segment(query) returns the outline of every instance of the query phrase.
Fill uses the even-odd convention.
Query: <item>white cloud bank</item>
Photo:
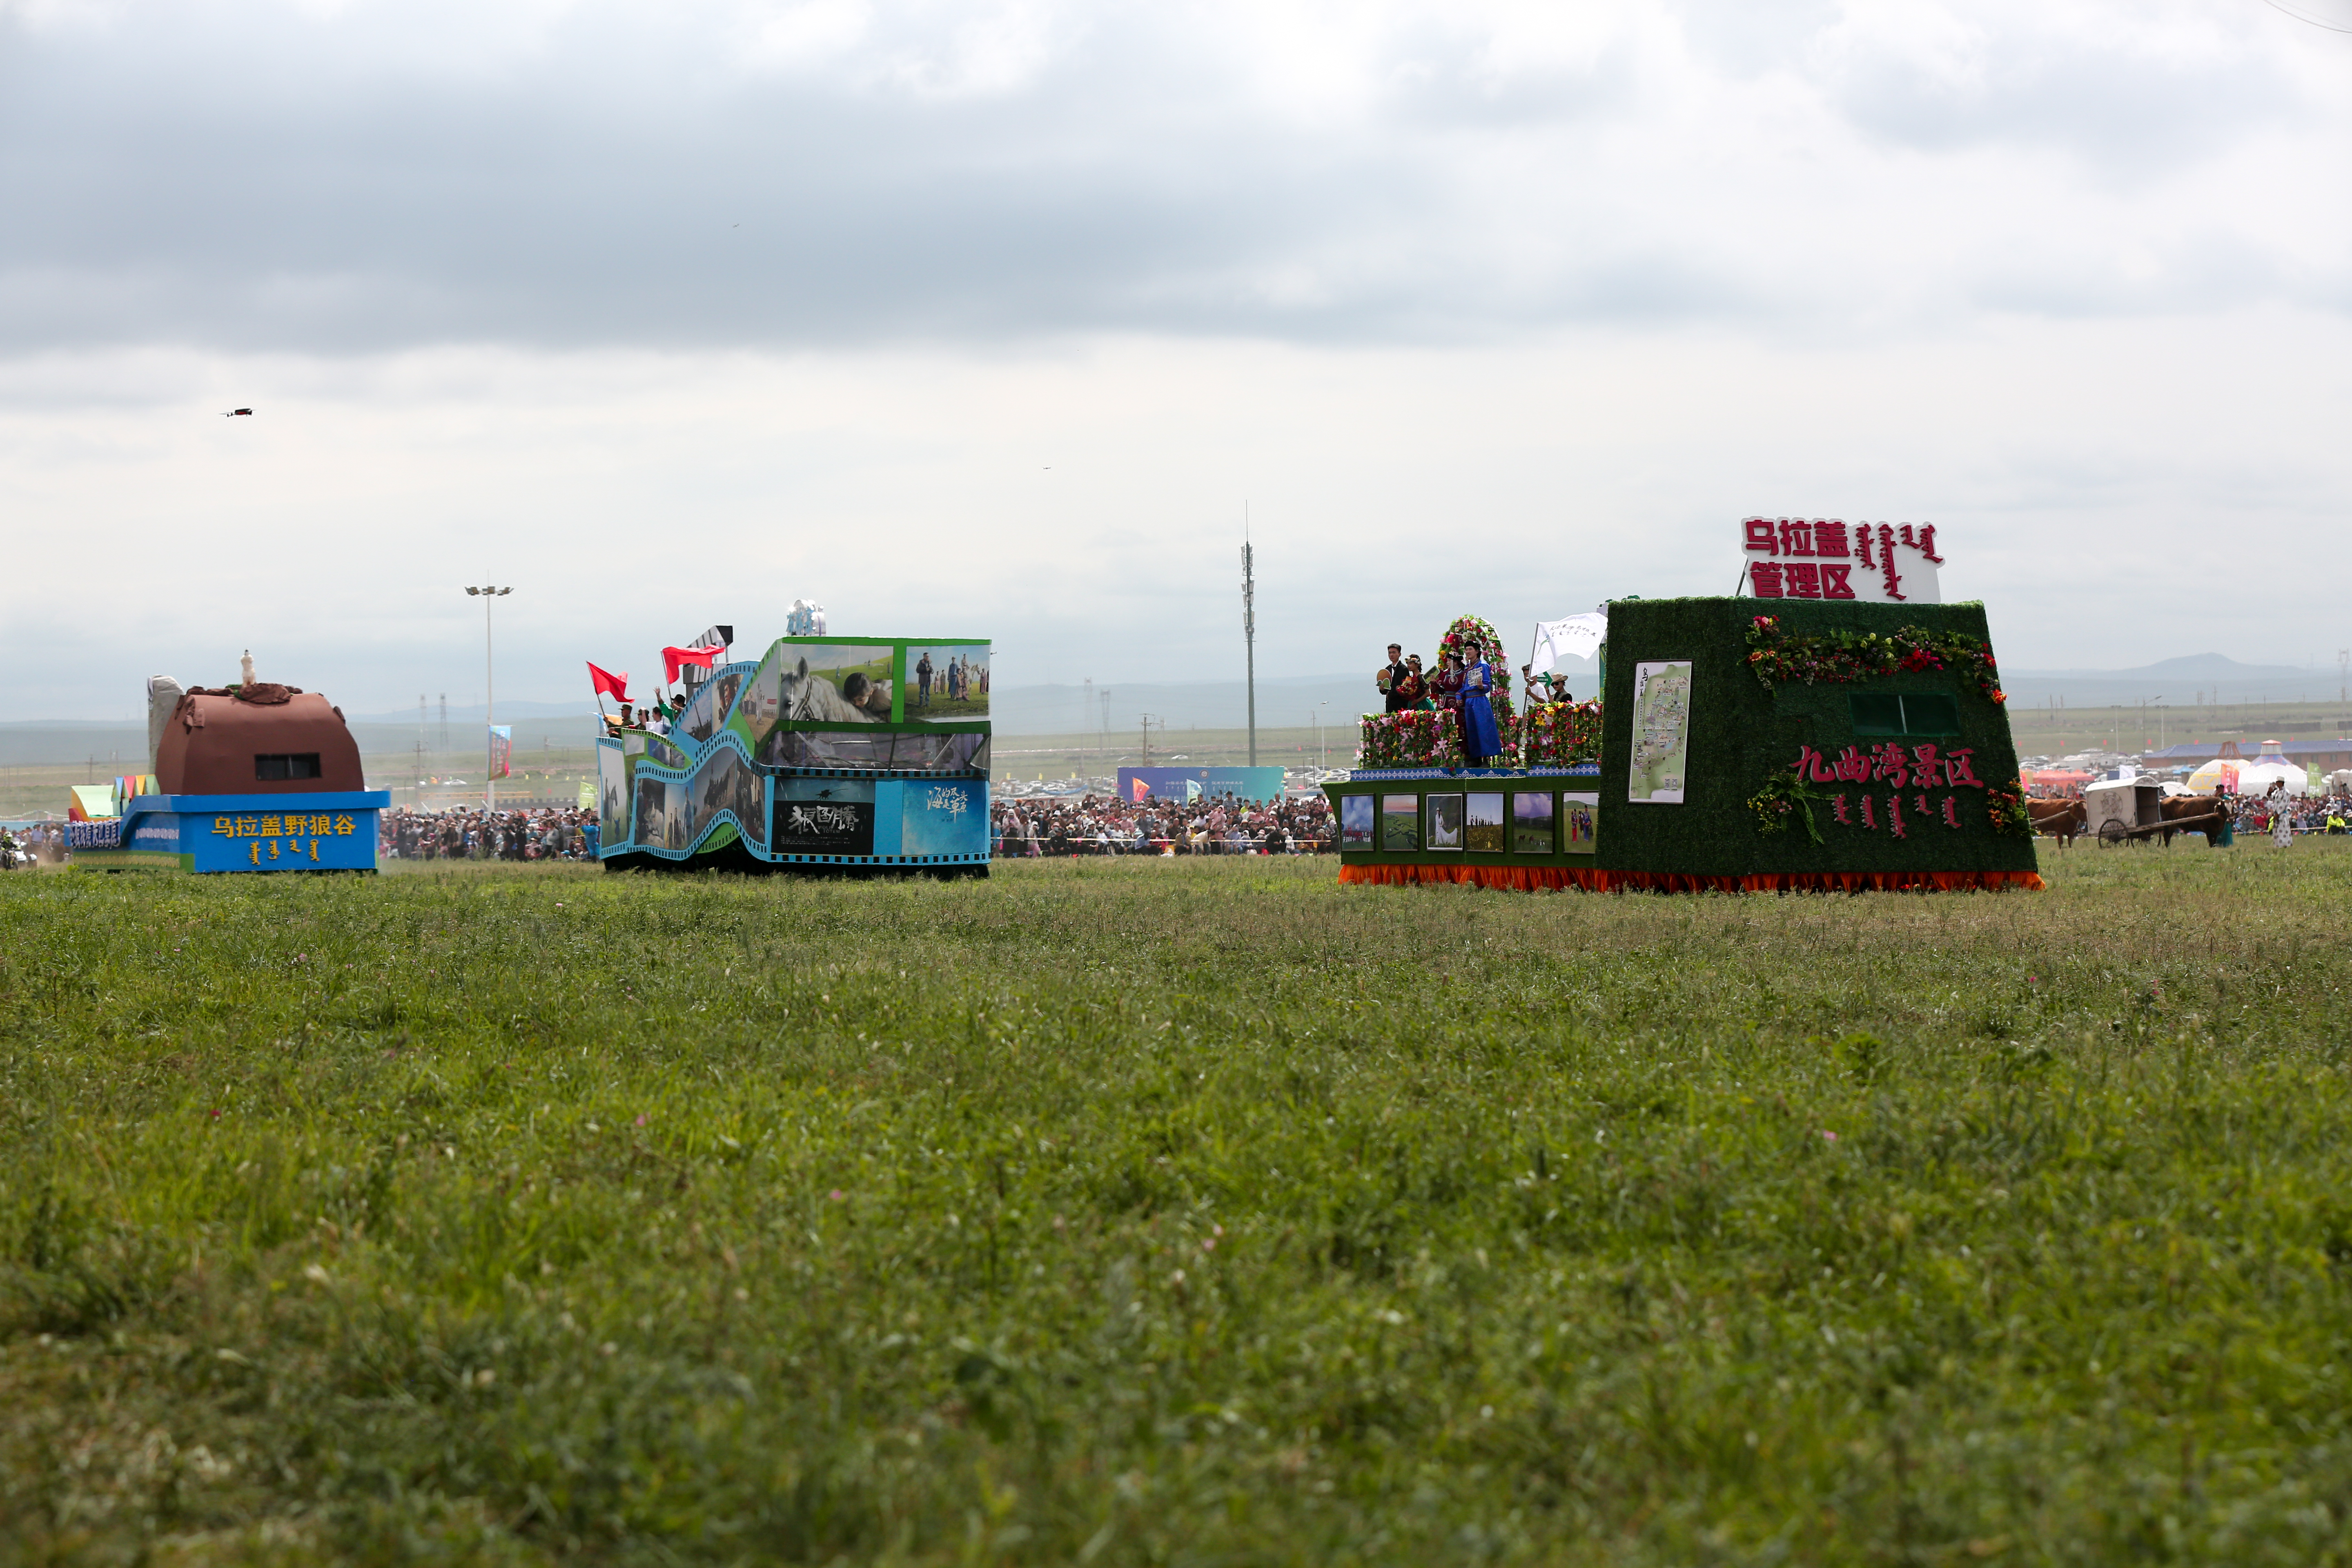
[[[1265,547],[1262,669],[1326,670],[1473,608],[1508,626],[1614,595],[1724,590],[1731,520],[1752,509],[1937,520],[1958,552],[1947,591],[1987,598],[2011,665],[2128,663],[2201,648],[2295,663],[2344,643],[2352,216],[2339,195],[2352,121],[2352,44],[2259,4],[1792,6],[869,5],[0,5],[0,496],[16,554],[42,584],[0,627],[20,716],[130,710],[141,675],[221,679],[239,647],[279,645],[272,670],[363,710],[477,689],[478,627],[457,584],[513,577],[500,689],[557,696],[584,657],[626,662],[715,618],[766,637],[795,594],[821,596],[858,629],[992,635],[1008,680],[1227,676],[1237,668],[1234,549],[1245,497]],[[102,608],[89,658],[54,651]]]

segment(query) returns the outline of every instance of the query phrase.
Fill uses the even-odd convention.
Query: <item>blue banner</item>
[[[1117,771],[1119,797],[1134,803],[1156,799],[1181,801],[1208,797],[1234,796],[1251,801],[1276,800],[1282,795],[1285,771],[1278,766],[1197,768],[1122,767]]]

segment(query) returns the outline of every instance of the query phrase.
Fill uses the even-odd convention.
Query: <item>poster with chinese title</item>
[[[1681,804],[1685,798],[1693,663],[1685,659],[1636,663],[1633,722],[1633,747],[1628,783],[1628,801],[1647,804]]]
[[[511,726],[495,725],[488,727],[488,773],[492,778],[504,778],[511,776],[512,731]]]

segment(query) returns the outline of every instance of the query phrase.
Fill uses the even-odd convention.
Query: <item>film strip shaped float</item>
[[[840,638],[781,638],[761,660],[720,666],[688,702],[667,739],[635,731],[598,742],[599,859],[609,868],[730,868],[856,872],[986,872],[989,850],[985,677],[970,673],[984,658],[986,644],[973,639]],[[911,700],[917,714],[935,710],[937,719],[900,719]],[[919,676],[910,695],[905,677],[911,668]]]

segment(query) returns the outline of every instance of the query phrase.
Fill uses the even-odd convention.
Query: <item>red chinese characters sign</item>
[[[1742,520],[1747,589],[1756,597],[1880,603],[1940,603],[1937,568],[1945,560],[1937,551],[1936,524],[1848,523],[1842,520],[1758,517]]]
[[[1838,824],[1907,838],[1912,826],[1939,823],[1948,829],[1960,829],[1966,822],[1983,821],[1985,796],[1967,797],[1950,792],[1968,789],[1984,792],[1988,785],[1973,773],[1973,747],[1958,747],[1944,752],[1934,742],[1906,746],[1892,741],[1867,747],[1851,743],[1834,756],[1802,744],[1793,767],[1800,778],[1812,784],[1848,784],[1864,786],[1851,796],[1843,790],[1830,797],[1832,819]],[[1960,802],[1973,798],[1974,812],[1964,813]]]

